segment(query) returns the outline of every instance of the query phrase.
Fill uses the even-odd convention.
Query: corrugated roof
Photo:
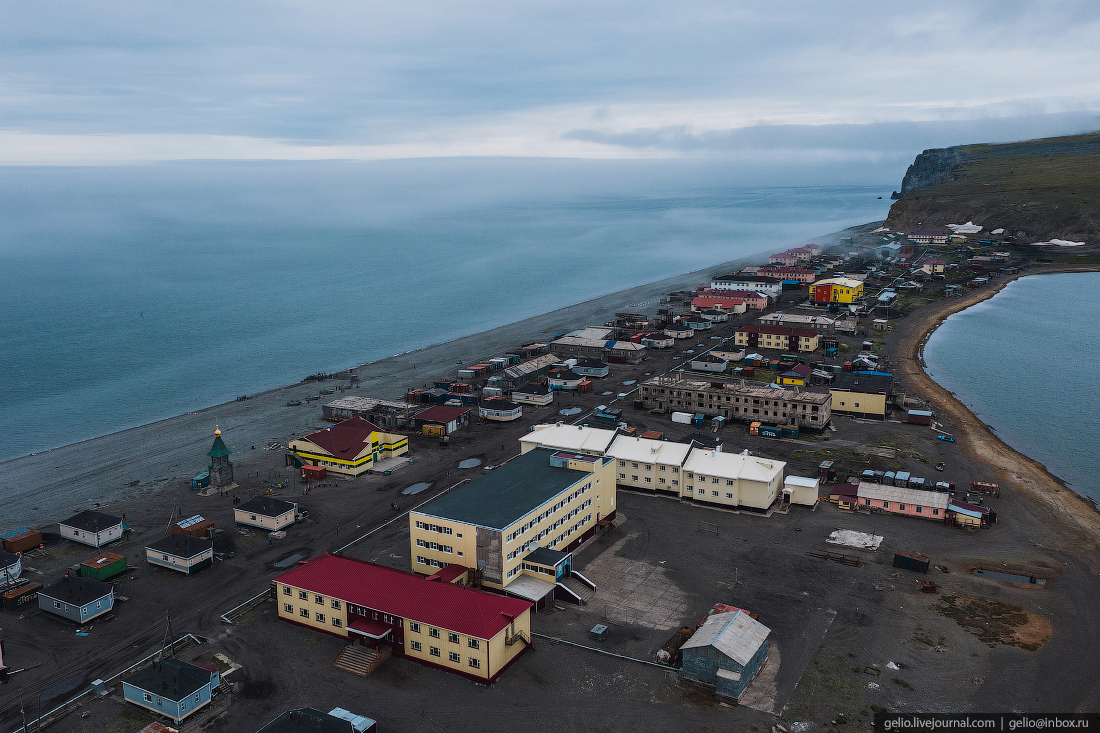
[[[767,639],[771,630],[742,610],[734,612],[711,615],[681,648],[687,649],[711,646],[732,659],[743,667],[750,661]]]
[[[446,405],[436,405],[416,415],[415,420],[420,421],[442,423],[448,423],[459,418],[469,412],[469,408],[445,406]]]
[[[208,453],[208,456],[212,458],[228,457],[231,453],[231,452],[225,444],[220,434],[215,436],[212,447]]]
[[[796,486],[808,488],[819,488],[819,480],[820,479],[789,475],[784,480],[784,486]]]
[[[617,436],[617,431],[582,426],[564,425],[543,425],[534,427],[532,432],[520,438],[520,443],[524,442],[555,449],[604,454]]]
[[[785,462],[766,459],[756,456],[747,456],[742,454],[726,453],[710,449],[694,447],[683,465],[684,470],[712,477],[732,479],[742,479],[770,483],[777,475],[781,475],[785,466]]]
[[[377,432],[384,432],[377,426],[360,417],[356,416],[330,427],[308,434],[299,439],[313,443],[324,451],[337,458],[352,460],[364,452],[368,452],[372,449],[371,434]]]
[[[946,509],[949,503],[950,495],[944,492],[929,491],[904,487],[893,486],[861,481],[858,486],[858,496],[862,498],[903,503]]]
[[[549,367],[560,362],[560,357],[552,354],[546,354],[514,366],[508,368],[503,371],[505,375],[512,378],[518,378]]]
[[[690,444],[644,438],[618,435],[607,449],[606,455],[619,460],[681,466],[692,448]]]
[[[278,582],[381,612],[485,640],[492,639],[514,619],[532,606],[529,602],[452,584],[425,580],[414,574],[345,557],[325,553],[274,579]]]

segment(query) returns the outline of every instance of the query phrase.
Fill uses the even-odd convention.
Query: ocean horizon
[[[0,238],[0,255],[10,284],[0,296],[0,376],[7,387],[0,401],[1,460],[62,446],[299,381],[307,374],[345,369],[517,321],[605,294],[767,251],[886,216],[889,186],[752,188],[732,184],[717,175],[640,164],[632,177],[584,164],[504,164],[500,169],[475,161],[443,164],[180,164],[126,168],[9,168],[0,170],[0,214],[8,224]]]

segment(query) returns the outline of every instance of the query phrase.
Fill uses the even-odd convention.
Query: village
[[[845,716],[863,719],[903,697],[941,701],[946,666],[974,680],[979,667],[1030,653],[1026,646],[1002,639],[998,652],[962,620],[930,611],[935,603],[981,596],[1033,608],[1039,591],[1051,615],[1068,612],[1051,585],[1084,592],[1083,571],[1027,534],[1041,524],[1030,507],[956,444],[955,427],[894,373],[897,324],[917,311],[1034,266],[1002,240],[975,240],[962,233],[877,231],[834,247],[802,246],[662,298],[653,308],[526,341],[408,389],[403,400],[380,399],[352,371],[311,377],[285,409],[309,416],[313,428],[246,452],[216,423],[168,522],[112,507],[79,507],[47,527],[1,527],[0,724],[4,730],[351,732],[421,729],[474,715],[489,729],[513,727],[515,715],[552,719],[555,703],[673,728],[683,717],[727,729],[828,715],[835,726],[841,698],[850,699]]]

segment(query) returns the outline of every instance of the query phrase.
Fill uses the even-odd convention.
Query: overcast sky
[[[103,164],[188,159],[371,159],[470,156],[617,158],[676,157],[724,159],[754,165],[899,165],[926,147],[974,141],[1013,139],[1100,129],[1100,2],[798,2],[662,1],[311,2],[64,2],[51,2],[5,3],[0,30],[0,164]]]

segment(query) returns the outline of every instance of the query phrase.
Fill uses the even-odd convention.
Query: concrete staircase
[[[558,585],[565,588],[571,594],[577,598],[578,605],[586,605],[596,594],[596,590],[590,586],[573,577],[569,577],[562,580]]]
[[[374,671],[387,659],[391,656],[391,647],[382,645],[381,651],[352,643],[344,646],[334,662],[333,666],[364,677],[368,676]]]

